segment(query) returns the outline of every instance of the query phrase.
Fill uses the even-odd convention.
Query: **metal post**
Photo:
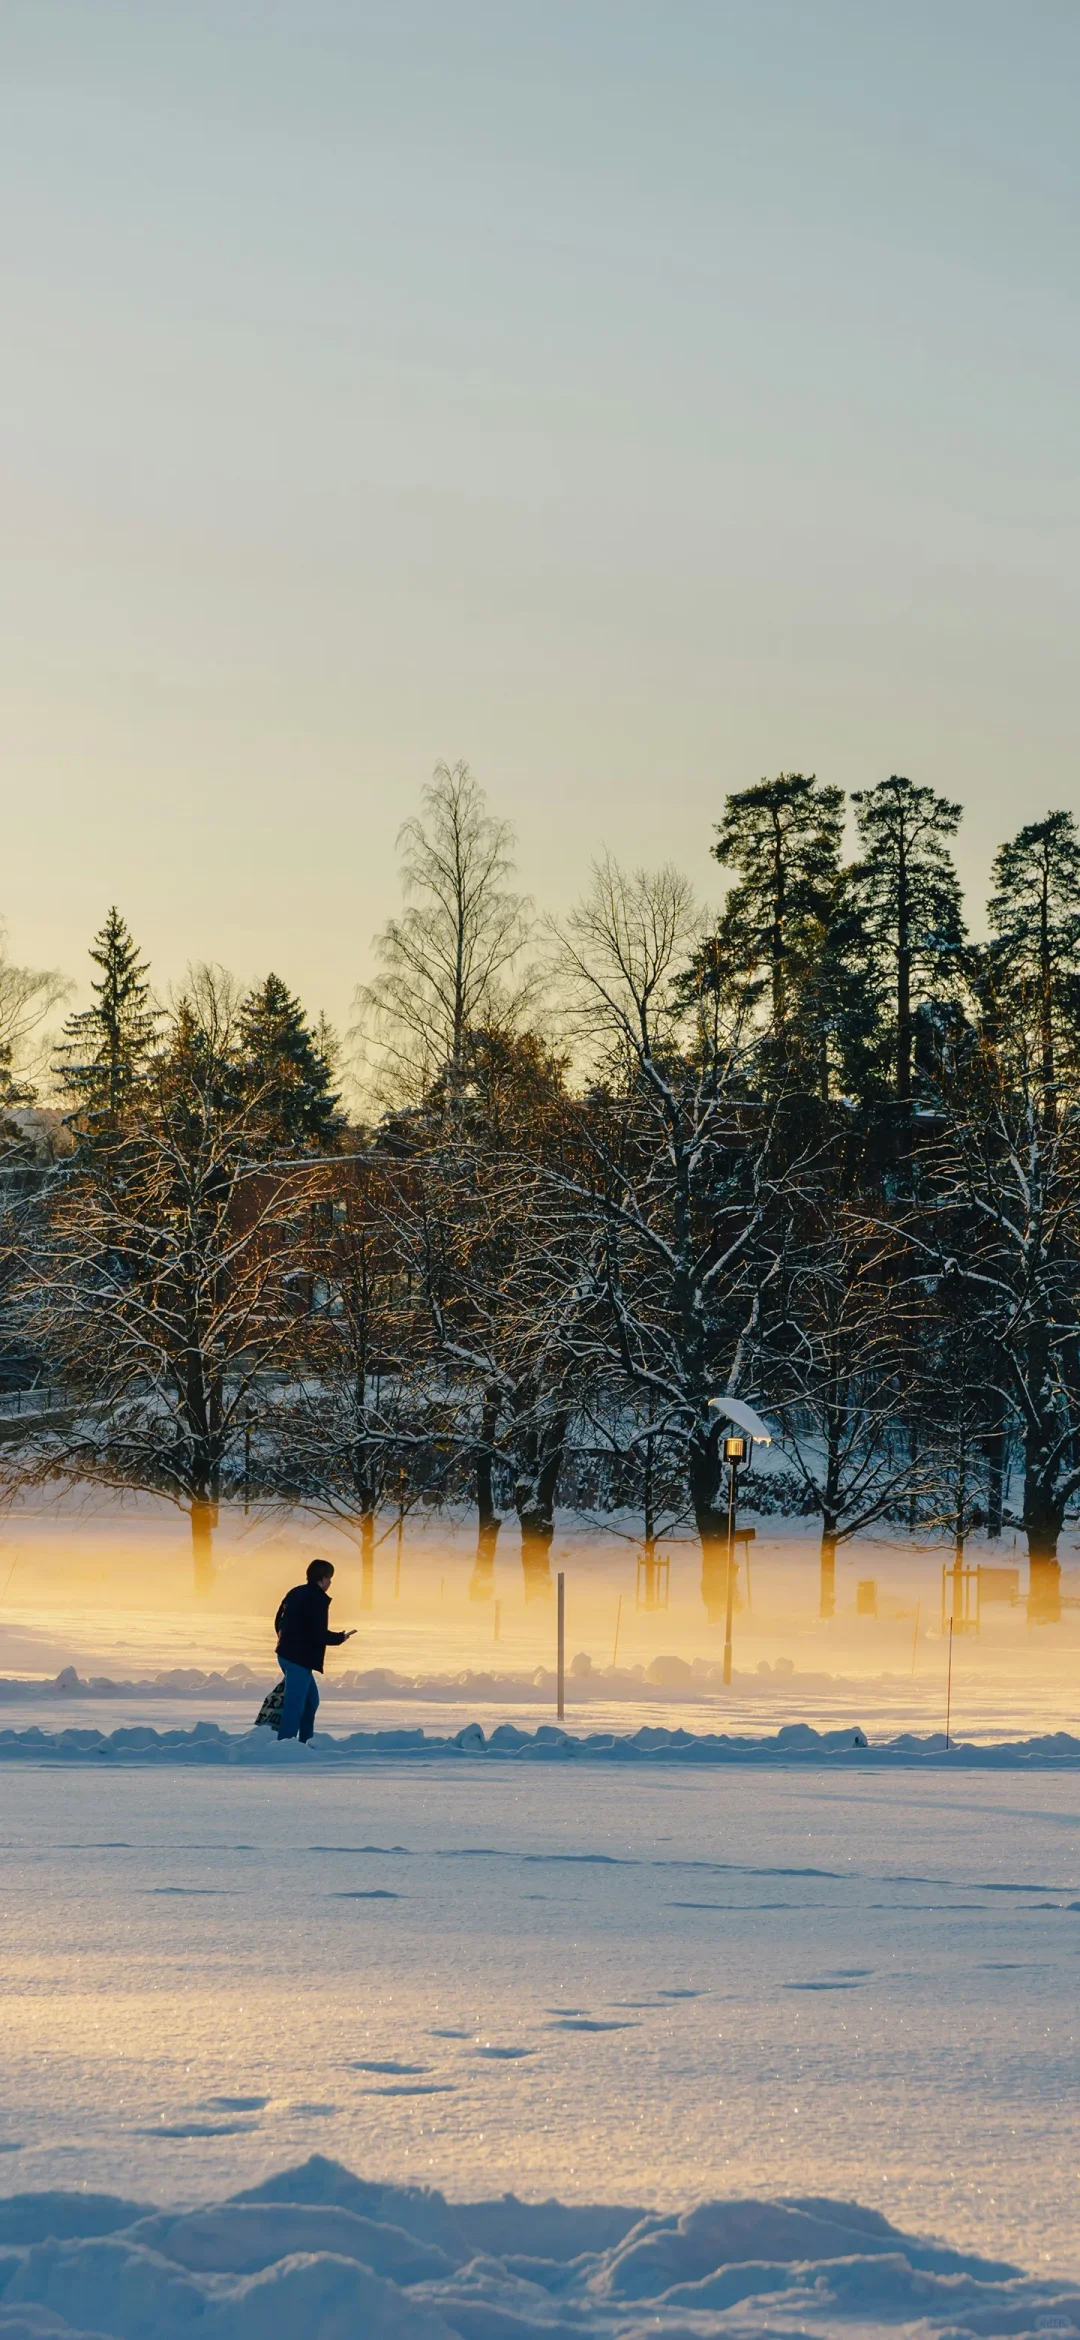
[[[947,1696],[946,1730],[945,1739],[946,1751],[949,1751],[950,1741],[951,1709],[951,1687],[954,1621],[950,1616],[949,1623]]]
[[[734,1460],[729,1460],[729,1485],[725,1635],[723,1670],[723,1681],[725,1686],[729,1686],[732,1678],[732,1641],[734,1578],[734,1551],[737,1465]]]
[[[565,1575],[559,1570],[557,1577],[557,1720],[562,1723],[564,1716],[565,1644]]]

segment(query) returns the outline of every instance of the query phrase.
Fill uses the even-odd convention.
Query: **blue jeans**
[[[279,1740],[298,1737],[302,1743],[309,1742],[313,1733],[315,1716],[319,1703],[319,1692],[314,1674],[310,1669],[279,1658],[285,1681],[285,1688],[278,1734]]]

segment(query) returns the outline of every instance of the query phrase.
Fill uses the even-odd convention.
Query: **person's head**
[[[308,1564],[306,1572],[306,1580],[309,1585],[315,1586],[328,1593],[334,1573],[333,1565],[326,1560],[317,1558]]]

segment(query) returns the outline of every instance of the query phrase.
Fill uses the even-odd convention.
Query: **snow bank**
[[[120,1764],[349,1765],[390,1757],[397,1759],[465,1758],[493,1761],[571,1761],[681,1764],[795,1764],[827,1761],[890,1769],[914,1766],[1080,1769],[1080,1738],[1063,1732],[986,1745],[946,1741],[943,1732],[921,1737],[908,1733],[872,1744],[857,1725],[821,1731],[805,1723],[791,1724],[768,1736],[692,1732],[646,1725],[629,1735],[599,1732],[579,1736],[555,1725],[539,1725],[532,1733],[508,1722],[487,1733],[474,1721],[448,1737],[411,1728],[355,1732],[340,1737],[318,1732],[309,1746],[279,1741],[267,1727],[232,1734],[204,1719],[189,1728],[158,1730],[149,1725],[124,1726],[108,1732],[75,1726],[52,1732],[32,1726],[0,1729],[0,1760]]]
[[[515,2198],[455,2204],[436,2191],[376,2185],[320,2157],[229,2200],[190,2212],[140,2214],[131,2202],[67,2193],[16,2196],[0,2204],[0,2340],[186,2340],[196,2327],[205,2340],[491,2340],[632,2340],[646,2330],[680,2340],[732,2331],[725,2311],[738,2307],[738,2340],[774,2333],[872,2332],[914,2320],[925,2337],[1080,2333],[1080,2288],[904,2233],[879,2214],[851,2203],[813,2198],[711,2201],[678,2216],[657,2216],[638,2206],[525,2204]]]
[[[188,1700],[230,1702],[249,1697],[256,1708],[277,1674],[241,1663],[222,1671],[179,1667],[138,1678],[84,1677],[70,1664],[53,1677],[0,1677],[0,1704],[8,1705],[66,1698],[79,1701],[120,1700]],[[386,1667],[336,1672],[319,1685],[322,1700],[513,1705],[555,1704],[556,1674],[541,1666],[526,1674],[467,1668],[453,1672],[407,1675]],[[661,1654],[647,1666],[570,1669],[573,1704],[638,1701],[654,1703],[659,1689],[668,1701],[712,1704],[724,1686],[722,1664]],[[797,1673],[791,1660],[760,1661],[753,1672],[735,1672],[734,1685],[757,1693],[773,1691],[789,1697],[795,1689],[843,1692],[851,1684],[824,1671]],[[885,1673],[880,1679],[887,1684],[905,1679]]]

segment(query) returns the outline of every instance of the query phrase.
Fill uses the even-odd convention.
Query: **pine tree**
[[[897,1101],[906,1105],[912,1094],[916,994],[920,984],[936,990],[946,973],[957,966],[964,930],[959,882],[946,842],[957,831],[963,808],[903,776],[894,775],[871,790],[853,793],[863,854],[851,873],[851,896],[862,917],[869,976],[889,992],[892,1006],[890,1039]]]
[[[842,790],[801,773],[786,773],[729,796],[713,850],[716,860],[739,874],[729,892],[714,947],[717,960],[748,1005],[767,1001],[770,1033],[764,1051],[765,1069],[775,1066],[784,1080],[794,1076],[828,1097],[831,1041],[843,1016],[844,966],[833,935],[842,897],[841,848],[844,800]]]
[[[332,1088],[333,1071],[304,1017],[302,1006],[273,972],[241,1004],[239,1020],[241,1080],[246,1095],[257,1102],[270,1144],[319,1148],[335,1145],[344,1123],[336,1111],[338,1100]]]
[[[153,1047],[158,1019],[147,982],[148,964],[140,959],[137,947],[118,909],[113,906],[88,955],[100,971],[100,980],[91,981],[96,1004],[68,1018],[58,1071],[64,1088],[75,1102],[73,1118],[87,1135],[120,1128],[140,1093]]]
[[[1080,837],[1074,817],[1063,809],[1025,827],[998,851],[993,867],[994,889],[987,908],[993,939],[990,954],[990,981],[1000,1016],[1002,1007],[1031,1031],[1036,1047],[1044,1096],[1051,1109],[1058,1068],[1059,1044],[1065,1030],[1075,1032],[1080,995]]]

